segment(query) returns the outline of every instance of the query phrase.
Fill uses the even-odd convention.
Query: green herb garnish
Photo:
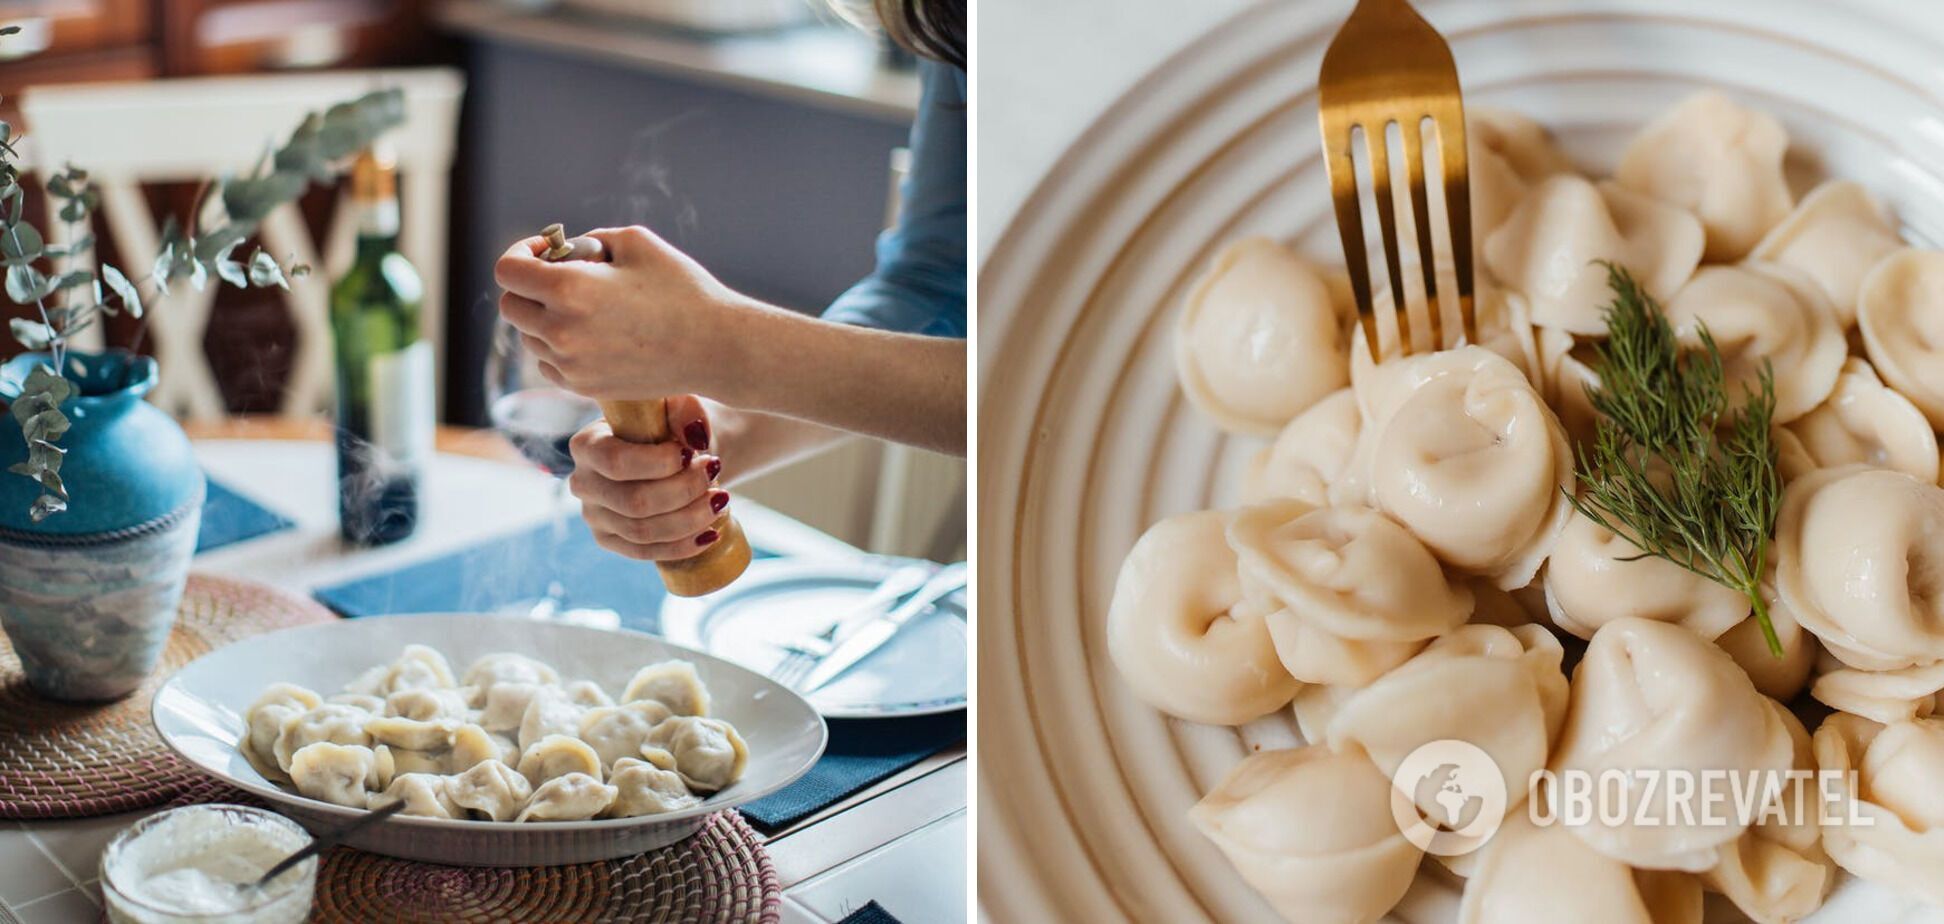
[[[1698,328],[1699,349],[1684,349],[1660,307],[1624,268],[1605,262],[1614,299],[1604,312],[1609,338],[1593,347],[1599,384],[1586,386],[1589,399],[1600,415],[1593,445],[1578,449],[1577,479],[1584,496],[1570,498],[1576,510],[1612,532],[1629,537],[1644,553],[1627,560],[1656,556],[1746,595],[1773,656],[1784,654],[1760,590],[1781,493],[1771,432],[1775,403],[1773,371],[1765,359],[1755,387],[1743,387],[1740,405],[1731,408],[1720,351],[1704,324]]]

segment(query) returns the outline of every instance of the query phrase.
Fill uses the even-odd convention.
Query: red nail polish
[[[719,537],[718,531],[710,529],[702,532],[695,537],[695,541],[698,546],[708,546],[714,543]]]
[[[707,464],[707,473],[710,480],[712,481],[717,478],[721,470],[722,464],[720,458],[711,458]]]
[[[729,494],[725,491],[718,491],[713,493],[710,498],[710,506],[714,512],[719,513],[728,505],[730,498]]]
[[[704,450],[708,448],[708,430],[702,422],[696,421],[688,424],[684,429],[684,439],[694,450]]]
[[[690,467],[694,454],[694,450],[686,448],[681,449],[681,467],[684,471]]]

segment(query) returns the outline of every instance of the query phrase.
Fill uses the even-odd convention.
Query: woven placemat
[[[208,783],[208,778],[173,755],[156,733],[149,717],[152,692],[174,671],[207,651],[233,640],[271,630],[335,618],[312,600],[253,582],[191,574],[179,607],[177,621],[158,665],[142,688],[121,700],[104,704],[61,703],[38,696],[28,685],[10,643],[0,633],[0,818],[63,818],[108,814],[158,805]]]
[[[780,882],[759,835],[734,811],[715,813],[697,835],[666,849],[616,860],[567,866],[512,868],[455,867],[397,859],[345,848],[330,850],[319,870],[311,924],[382,921],[412,924],[519,921],[600,922],[705,922],[709,924],[775,924],[780,918]]]

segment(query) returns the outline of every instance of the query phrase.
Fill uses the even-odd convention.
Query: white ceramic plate
[[[1331,263],[1342,263],[1320,154],[1314,86],[1322,52],[1349,7],[1348,1],[1268,3],[1239,15],[1164,64],[1107,111],[1042,180],[981,270],[979,753],[981,901],[995,921],[1277,921],[1183,813],[1251,748],[1296,744],[1294,725],[1280,716],[1237,731],[1171,721],[1134,700],[1112,672],[1102,631],[1118,563],[1145,526],[1168,514],[1230,504],[1237,472],[1261,443],[1222,435],[1187,406],[1175,383],[1170,328],[1186,287],[1220,244],[1246,234],[1270,234]],[[1469,102],[1515,108],[1552,127],[1583,166],[1608,171],[1630,133],[1685,93],[1715,85],[1782,118],[1794,139],[1789,172],[1804,183],[1824,173],[1859,180],[1892,203],[1913,241],[1944,242],[1944,22],[1934,3],[1837,0],[1419,0],[1418,7],[1452,42]],[[1885,890],[1850,880],[1813,920],[1874,924],[1919,916]],[[1416,924],[1454,920],[1457,888],[1424,876],[1393,917]]]
[[[310,799],[274,785],[254,769],[236,747],[244,728],[242,714],[269,684],[287,680],[329,696],[369,667],[393,660],[406,644],[420,643],[442,652],[458,671],[482,654],[497,651],[524,652],[553,666],[564,679],[590,679],[616,694],[642,665],[677,657],[691,660],[712,694],[712,714],[733,723],[748,743],[749,762],[743,779],[692,809],[655,816],[573,822],[504,823],[395,816],[352,838],[351,845],[379,854],[446,864],[494,866],[535,866],[585,862],[631,855],[672,844],[698,831],[707,815],[772,793],[805,773],[822,754],[828,732],[821,718],[802,698],[746,668],[639,633],[481,615],[419,615],[345,620],[281,630],[222,646],[177,671],[155,694],[152,715],[163,740],[182,757],[208,773],[267,800],[275,809],[315,831],[338,826],[363,814],[356,810]]]
[[[898,559],[862,559],[837,562],[775,559],[754,561],[744,576],[725,590],[700,598],[668,598],[661,611],[662,630],[671,642],[698,648],[767,674],[787,655],[783,642],[823,627],[831,619],[853,610],[884,578],[906,562]],[[883,718],[934,714],[965,709],[967,700],[968,631],[963,593],[949,596],[930,612],[917,617],[880,649],[806,698],[828,718]]]

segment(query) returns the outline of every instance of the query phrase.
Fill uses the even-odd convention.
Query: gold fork
[[[1466,340],[1477,343],[1473,306],[1472,254],[1465,124],[1459,82],[1451,51],[1443,37],[1404,0],[1360,0],[1324,55],[1319,82],[1320,121],[1335,209],[1359,317],[1373,361],[1381,357],[1353,151],[1353,129],[1361,128],[1367,152],[1402,356],[1411,354],[1410,311],[1404,292],[1389,154],[1388,126],[1399,125],[1434,350],[1443,347],[1443,303],[1438,296],[1425,179],[1422,124],[1429,119],[1438,146],[1459,310]]]

